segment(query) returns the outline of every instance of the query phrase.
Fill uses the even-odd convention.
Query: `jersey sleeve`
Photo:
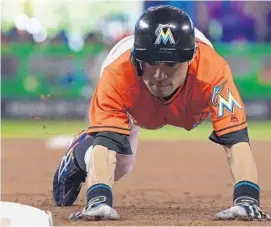
[[[90,104],[89,115],[89,124],[88,133],[103,132],[114,132],[127,135],[130,135],[129,123],[129,119],[127,115],[127,106],[129,106],[129,93],[124,84],[121,80],[119,75],[117,75],[113,72],[106,69],[104,69],[100,79],[96,87]]]
[[[211,118],[213,125],[214,132],[216,136],[221,136],[235,132],[246,128],[247,127],[245,106],[244,105],[242,99],[236,86],[233,79],[231,69],[227,63],[218,73],[217,79],[214,83],[212,87],[212,93],[210,106],[211,112]]]

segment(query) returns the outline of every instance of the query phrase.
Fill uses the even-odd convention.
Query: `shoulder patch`
[[[220,118],[224,116],[225,114],[225,110],[231,113],[234,113],[234,108],[236,107],[240,109],[241,110],[243,109],[242,105],[240,105],[238,101],[237,101],[229,88],[227,88],[226,95],[227,96],[223,96],[222,92],[225,88],[226,90],[225,86],[226,82],[225,82],[220,85],[214,87],[212,97],[212,104],[217,107],[217,117]]]

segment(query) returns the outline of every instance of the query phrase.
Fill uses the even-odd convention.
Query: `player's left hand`
[[[216,214],[216,218],[217,218],[221,220],[231,220],[235,219],[248,220],[271,220],[271,216],[270,215],[263,212],[260,207],[255,204],[248,201],[249,202],[243,202],[236,204],[235,204],[230,208],[224,210]]]

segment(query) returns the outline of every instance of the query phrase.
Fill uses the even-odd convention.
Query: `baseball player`
[[[102,219],[115,220],[121,218],[113,207],[113,198],[112,187],[115,181],[119,180],[132,169],[136,153],[138,138],[138,127],[149,129],[158,129],[166,125],[171,125],[185,129],[189,131],[201,123],[210,115],[213,125],[213,131],[210,136],[210,140],[223,146],[227,155],[230,168],[234,182],[232,207],[217,213],[216,217],[220,219],[233,219],[238,218],[262,220],[271,218],[260,209],[260,188],[258,184],[258,173],[249,142],[245,107],[234,83],[230,67],[227,61],[216,52],[211,44],[202,33],[195,29],[189,15],[180,9],[169,6],[151,7],[143,13],[136,23],[134,35],[124,38],[113,47],[102,65],[100,79],[95,89],[90,106],[89,122],[89,128],[78,135],[63,158],[55,174],[53,184],[53,196],[57,206],[69,206],[73,204],[79,193],[83,182],[87,183],[86,204],[82,211],[71,215],[72,220],[80,219],[91,220]]]

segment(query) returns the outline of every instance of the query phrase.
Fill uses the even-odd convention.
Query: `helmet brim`
[[[139,61],[144,62],[151,64],[166,63],[175,63],[175,64],[187,62],[191,60],[192,60],[194,54],[195,48],[193,47],[189,49],[179,50],[165,50],[161,51],[146,49],[138,48],[134,47],[132,50],[132,54],[134,55],[135,59]]]

